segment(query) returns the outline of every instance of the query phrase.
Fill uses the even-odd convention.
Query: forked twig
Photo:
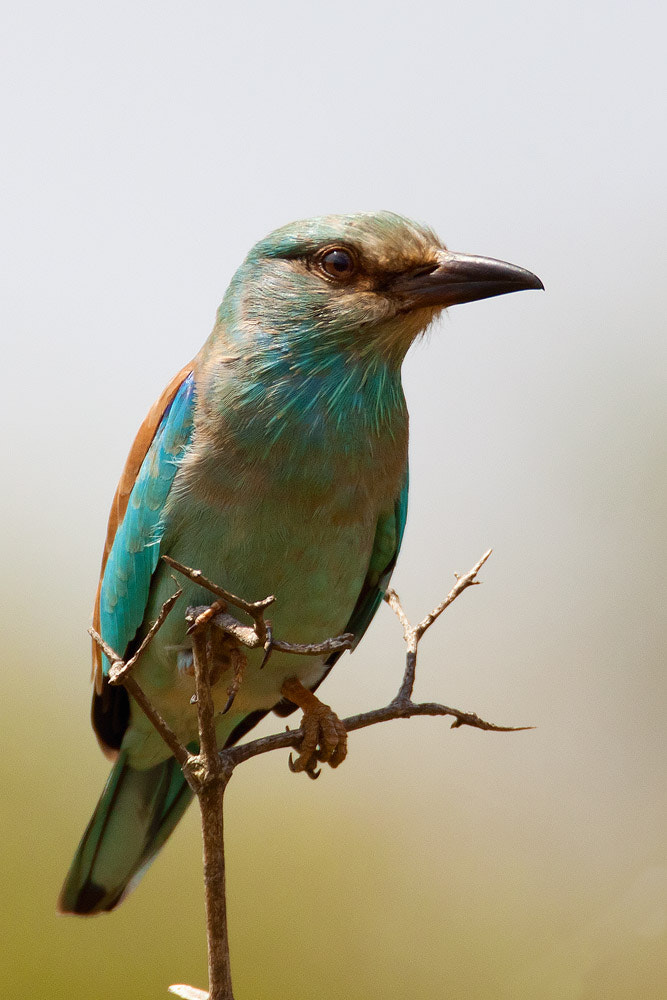
[[[248,759],[277,749],[298,747],[305,734],[301,728],[271,735],[219,751],[216,740],[215,713],[210,675],[208,636],[210,628],[219,629],[247,648],[265,648],[263,667],[272,650],[299,655],[321,656],[351,648],[354,636],[346,634],[313,644],[295,644],[274,638],[263,613],[275,600],[273,595],[252,603],[236,596],[204,577],[200,572],[163,555],[166,564],[218,597],[211,605],[188,609],[186,620],[193,647],[200,754],[190,754],[151,703],[130,672],[158,632],[181,594],[180,590],[168,599],[134,655],[126,663],[93,628],[88,631],[110,661],[109,683],[123,684],[141,707],[178,760],[199,801],[202,819],[209,970],[209,993],[183,984],[170,987],[170,992],[186,1000],[233,1000],[226,917],[223,812],[224,792],[235,767]],[[440,615],[467,588],[478,583],[477,574],[491,554],[489,549],[468,573],[459,578],[445,599],[415,626],[410,623],[394,590],[388,590],[385,599],[401,623],[406,650],[405,669],[397,695],[384,707],[343,719],[343,727],[349,732],[389,720],[417,716],[453,716],[452,728],[467,726],[491,732],[514,732],[532,728],[503,726],[489,723],[474,714],[436,703],[415,703],[412,699],[419,641]],[[252,626],[243,623],[227,612],[230,603],[252,618]]]
[[[406,668],[402,684],[394,701],[397,704],[410,703],[414,686],[418,643],[424,634],[448,606],[468,587],[479,584],[476,577],[482,567],[493,552],[489,549],[468,573],[461,577],[457,575],[457,582],[449,593],[439,605],[415,626],[411,626],[400,603],[397,593],[391,589],[386,592],[385,599],[397,616],[403,628],[404,640],[407,646],[406,661]]]

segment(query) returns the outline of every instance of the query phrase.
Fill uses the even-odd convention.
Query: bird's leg
[[[319,775],[316,765],[318,761],[327,763],[332,767],[337,767],[347,756],[347,733],[341,721],[328,705],[324,704],[294,677],[283,682],[281,694],[302,709],[304,714],[301,725],[304,731],[304,736],[299,749],[299,756],[293,762],[290,754],[290,769],[295,772],[305,771],[312,779]]]

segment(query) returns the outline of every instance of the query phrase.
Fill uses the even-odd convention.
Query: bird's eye
[[[344,248],[330,248],[318,258],[318,266],[327,276],[336,280],[345,280],[351,277],[355,270],[355,261],[350,251]]]

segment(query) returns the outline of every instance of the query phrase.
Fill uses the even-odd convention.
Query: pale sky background
[[[5,9],[0,67],[3,422],[5,429],[1,554],[3,786],[3,995],[97,998],[163,996],[169,981],[206,983],[197,819],[194,809],[135,894],[113,916],[84,921],[54,917],[56,893],[108,772],[88,726],[89,624],[108,508],[133,433],[165,382],[201,346],[232,273],[254,241],[289,220],[317,214],[387,208],[431,224],[452,249],[506,259],[539,273],[547,289],[454,308],[405,362],[405,385],[412,418],[410,514],[395,584],[414,618],[428,610],[490,545],[495,549],[480,586],[464,595],[424,641],[416,692],[506,724],[534,724],[535,731],[506,736],[450,729],[444,720],[397,722],[352,736],[346,765],[313,783],[290,775],[282,753],[245,765],[234,778],[228,801],[230,919],[237,1000],[291,997],[493,1000],[657,1000],[667,994],[667,852],[665,846],[665,222],[665,13],[649,2],[310,3],[28,2]],[[357,653],[339,664],[322,691],[340,714],[377,706],[393,695],[403,667],[399,628],[384,608]]]

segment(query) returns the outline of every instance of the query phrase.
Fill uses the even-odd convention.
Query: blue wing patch
[[[142,623],[153,573],[158,563],[163,532],[162,512],[181,459],[190,441],[192,433],[195,387],[192,372],[183,382],[164,414],[137,476],[123,520],[116,533],[103,576],[100,600],[100,631],[106,642],[122,656]],[[103,656],[103,673],[108,674],[109,660]]]

